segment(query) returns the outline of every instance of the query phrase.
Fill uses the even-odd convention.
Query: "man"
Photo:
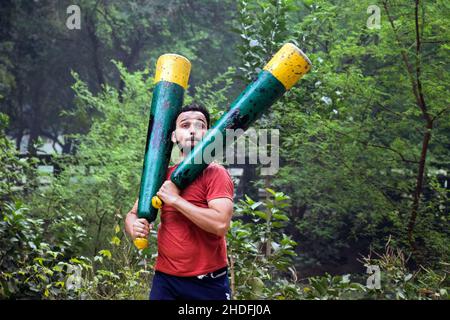
[[[233,202],[234,186],[230,176],[224,167],[216,163],[211,163],[194,182],[184,189],[180,191],[175,184],[170,181],[170,175],[176,169],[177,165],[168,168],[165,182],[157,193],[164,204],[161,210],[161,221],[158,231],[158,253],[150,296],[150,300],[172,300],[176,299],[203,300],[209,299],[220,300],[230,299],[230,290],[227,272],[227,256],[225,236],[229,227],[233,211]],[[182,160],[190,151],[206,133],[210,125],[210,114],[203,106],[194,103],[183,107],[176,120],[176,128],[171,137],[172,142],[176,143],[180,149]],[[138,237],[147,237],[152,226],[146,219],[138,219],[137,214],[138,200],[127,215],[125,223],[126,232],[134,239]]]

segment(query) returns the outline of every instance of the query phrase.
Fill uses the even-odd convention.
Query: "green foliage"
[[[76,81],[73,87],[77,95],[77,108],[75,112],[64,114],[75,118],[90,118],[91,128],[87,134],[71,135],[72,139],[77,142],[77,153],[73,156],[62,155],[57,159],[63,171],[45,192],[33,194],[33,208],[42,215],[50,216],[54,214],[58,216],[63,209],[79,213],[84,219],[84,226],[90,236],[83,247],[92,249],[89,253],[85,250],[84,254],[89,256],[94,254],[109,241],[105,227],[111,225],[117,217],[123,217],[131,208],[138,194],[148,123],[141,119],[147,119],[152,97],[153,80],[148,70],[129,73],[120,63],[116,63],[124,84],[121,95],[116,88],[105,85],[103,91],[95,96],[78,76],[74,74]],[[194,97],[187,96],[186,102],[193,100],[200,101],[208,106],[213,120],[218,118],[223,109],[219,104],[225,102],[225,94],[230,88],[233,69],[198,87]],[[221,87],[217,91],[211,92],[212,87]]]
[[[240,1],[238,9],[238,18],[235,24],[234,31],[238,33],[241,39],[241,43],[237,45],[243,64],[239,68],[242,72],[245,79],[249,81],[256,77],[271,56],[276,53],[289,36],[288,27],[288,14],[295,12],[298,8],[294,1],[290,0],[270,0],[268,1]]]
[[[78,108],[74,117],[91,114],[97,114],[92,120],[91,130],[85,135],[72,135],[77,142],[77,154],[73,157],[69,158],[63,155],[59,159],[63,172],[44,193],[37,194],[34,198],[33,207],[48,216],[61,214],[61,210],[67,210],[79,213],[84,219],[84,226],[91,237],[85,244],[85,248],[91,248],[92,252],[85,252],[86,256],[94,254],[108,241],[104,228],[113,224],[114,219],[129,211],[137,196],[142,163],[142,155],[144,151],[147,123],[141,119],[148,116],[147,111],[150,106],[152,82],[147,70],[130,74],[118,62],[117,66],[121,73],[125,85],[121,97],[116,89],[106,85],[103,92],[96,97],[92,94],[78,76],[74,75],[77,80],[73,87],[77,95],[77,102]]]
[[[36,158],[31,157],[27,159],[20,159],[14,145],[6,135],[5,132],[9,122],[7,115],[0,113],[0,196],[0,203],[4,201],[11,201],[15,198],[19,197],[34,190],[38,183],[37,178],[37,173],[34,169],[37,162]],[[27,183],[23,184],[25,180]]]
[[[305,51],[313,63],[313,69],[258,122],[257,126],[280,129],[281,170],[270,181],[269,198],[259,201],[247,197],[236,204],[236,214],[228,234],[229,259],[235,299],[449,299],[448,263],[449,252],[448,202],[449,128],[448,65],[448,4],[442,0],[420,2],[419,17],[422,48],[416,51],[414,6],[404,6],[394,1],[381,2],[381,29],[370,29],[366,27],[368,1],[346,1],[240,0],[234,17],[235,2],[226,1],[192,2],[176,1],[135,4],[82,0],[84,23],[79,39],[90,39],[81,46],[54,17],[50,1],[37,5],[27,1],[5,2],[6,13],[19,19],[1,21],[0,66],[0,109],[11,116],[11,126],[0,112],[0,298],[71,299],[147,299],[156,249],[154,245],[140,254],[122,231],[123,218],[137,198],[151,97],[153,68],[157,55],[170,51],[186,55],[194,65],[186,102],[196,100],[208,106],[214,123],[225,111],[233,92],[243,90],[234,68],[224,68],[234,65],[246,85],[284,42],[291,41]],[[30,152],[38,150],[39,136],[46,136],[62,146],[75,143],[74,153],[56,157],[62,173],[50,178],[50,185],[40,188],[36,158],[20,159],[14,146],[4,135],[8,128],[18,143],[24,133],[32,133]],[[381,289],[369,289],[365,284],[368,274],[347,273],[357,254],[366,255],[361,264],[381,267]],[[416,200],[418,210],[413,232],[414,252],[407,231],[413,216],[413,205]],[[415,200],[418,173],[424,168],[423,187]],[[420,160],[427,131],[432,133],[424,159]],[[419,79],[426,110],[415,92]],[[379,253],[390,240],[384,254],[366,256],[370,248]],[[268,187],[268,180],[258,179],[256,186]],[[315,276],[299,279],[306,269]],[[63,143],[57,135],[66,133]],[[68,66],[75,71],[70,78]],[[227,32],[232,25],[236,34]],[[237,35],[243,41],[235,45]]]
[[[383,254],[375,253],[376,259],[369,256],[363,259],[364,265],[376,265],[380,267],[381,273],[381,289],[367,290],[367,297],[375,299],[449,299],[449,292],[450,288],[449,273],[450,271],[448,263],[441,261],[439,267],[434,270],[421,266],[419,271],[411,272],[407,266],[408,259],[400,249],[396,249],[388,243]]]
[[[186,99],[186,104],[187,104],[194,100],[202,104],[209,110],[211,117],[211,124],[213,124],[227,111],[227,107],[230,102],[230,91],[232,90],[233,78],[235,75],[235,68],[229,67],[226,72],[218,75],[212,80],[208,80],[196,87],[195,93],[192,96],[188,95]]]
[[[69,264],[64,260],[83,242],[86,235],[83,229],[78,226],[79,218],[67,213],[64,218],[57,220],[46,220],[34,217],[32,212],[20,202],[15,203],[2,203],[0,218],[0,235],[2,239],[0,248],[1,296],[11,298],[32,298],[65,297],[61,294],[64,284],[64,279],[66,278]]]
[[[30,131],[33,143],[40,137],[48,138],[67,153],[72,151],[71,141],[60,136],[75,133],[84,133],[89,130],[90,121],[82,118],[60,117],[61,111],[71,111],[75,109],[74,96],[71,86],[73,80],[69,71],[74,70],[84,79],[89,79],[88,84],[92,92],[99,92],[105,84],[115,87],[121,95],[124,84],[111,60],[119,61],[129,70],[133,71],[155,66],[157,58],[161,55],[170,52],[186,56],[193,64],[190,85],[194,87],[223,72],[232,65],[236,57],[234,46],[237,36],[230,31],[235,2],[230,0],[212,0],[205,2],[171,0],[135,1],[112,1],[80,0],[75,3],[68,1],[39,1],[18,0],[14,1],[3,1],[0,6],[2,17],[0,24],[0,110],[12,118],[9,133],[19,140]],[[71,31],[66,27],[67,9],[72,3],[81,7],[81,29]],[[29,150],[34,151],[30,143]]]
[[[276,192],[267,188],[270,198],[265,201],[256,202],[247,196],[237,204],[235,214],[240,218],[233,220],[227,237],[230,263],[232,264],[231,270],[234,287],[234,298],[239,299],[295,299],[298,295],[298,289],[295,285],[296,273],[292,264],[293,258],[296,254],[294,250],[297,243],[282,231],[289,219],[284,210],[288,205],[289,197],[281,192]],[[244,222],[249,218],[251,222]]]
[[[421,4],[420,19],[423,41],[433,40],[423,44],[420,61],[410,43],[415,43],[414,8],[387,1],[387,12],[382,5],[381,29],[370,29],[366,27],[368,1],[240,1],[237,31],[242,39],[240,47],[244,76],[250,80],[264,64],[266,59],[284,43],[290,41],[298,45],[312,60],[313,70],[259,121],[260,126],[280,129],[280,172],[271,180],[274,188],[284,191],[294,199],[289,213],[298,230],[294,237],[300,242],[298,264],[308,269],[327,264],[332,269],[350,261],[344,252],[349,251],[364,253],[370,245],[380,250],[391,234],[405,250],[410,250],[411,244],[407,236],[407,228],[412,218],[412,209],[426,124],[411,85],[411,77],[417,82],[415,74],[411,74],[402,57],[403,52],[413,69],[421,60],[421,79],[430,117],[434,117],[433,133],[425,163],[425,176],[414,234],[417,249],[413,259],[432,266],[449,255],[448,244],[448,190],[443,190],[443,181],[448,175],[448,148],[443,148],[449,131],[448,96],[444,89],[448,74],[440,76],[442,68],[448,68],[449,56],[445,51],[447,37],[441,37],[446,24],[443,13],[448,6],[440,0]],[[388,13],[393,20],[399,30],[392,28]]]
[[[401,300],[412,300],[449,299],[449,293],[450,285],[448,264],[443,264],[439,270],[435,271],[422,267],[419,271],[412,273],[407,269],[405,256],[402,251],[394,248],[387,243],[385,253],[381,254],[376,254],[377,258],[365,257],[362,262],[366,266],[377,266],[380,271],[380,287],[369,288],[364,281],[364,276],[360,275],[355,276],[362,282],[351,282],[351,274],[333,276],[327,273],[325,276],[319,276],[308,278],[308,284],[303,286],[302,293],[302,298],[307,299],[378,299]]]
[[[65,112],[65,117],[84,118],[91,122],[89,133],[70,136],[77,142],[77,154],[72,156],[61,155],[57,160],[63,171],[56,177],[49,177],[51,184],[45,188],[40,188],[25,198],[31,202],[32,211],[20,203],[15,206],[5,202],[4,221],[2,225],[2,239],[9,239],[2,250],[2,295],[11,298],[24,298],[65,299],[69,298],[98,299],[147,299],[151,273],[149,266],[153,265],[156,250],[155,245],[140,254],[121,231],[125,214],[129,211],[136,198],[138,190],[147,130],[147,123],[141,119],[148,117],[153,83],[148,70],[130,73],[117,63],[124,85],[122,94],[106,84],[100,94],[94,95],[76,73],[76,82],[73,87],[77,95],[77,108],[75,112]],[[213,101],[224,102],[225,92],[229,88],[232,69],[223,75],[199,88],[195,97],[211,105],[212,117],[217,118],[220,107],[212,105]],[[15,163],[17,156],[6,137],[10,151],[4,155],[5,163]],[[10,179],[8,186],[15,186],[24,174],[18,171],[16,180]],[[207,92],[209,87],[223,84],[223,88],[214,93]],[[82,273],[74,278],[74,273],[77,269]],[[73,281],[78,285],[66,287]],[[12,169],[4,173],[12,175]]]
[[[147,299],[151,273],[146,266],[154,263],[154,248],[137,254],[132,242],[125,238],[121,227],[116,224],[109,248],[100,250],[94,258],[76,255],[86,237],[86,233],[80,225],[82,218],[67,213],[58,221],[35,218],[29,209],[20,203],[4,205],[0,215],[0,235],[2,239],[0,250],[0,298],[19,299]]]
[[[346,300],[353,299],[362,298],[361,292],[366,290],[364,286],[359,283],[350,281],[350,275],[348,274],[343,276],[339,275],[333,276],[327,273],[323,276],[319,276],[308,278],[309,284],[303,288],[303,294],[305,299],[335,300],[342,299]]]
[[[83,266],[84,271],[79,282],[80,286],[76,290],[79,298],[86,299],[124,299],[143,300],[148,299],[149,287],[153,273],[152,266],[154,265],[156,254],[154,243],[150,243],[151,247],[142,252],[138,252],[132,243],[124,233],[119,225],[122,221],[118,221],[110,241],[109,249],[102,249],[94,256],[93,261],[89,260],[89,265]],[[151,241],[155,241],[153,232]]]
[[[315,276],[307,278],[299,278],[298,273],[293,265],[297,243],[283,232],[289,219],[283,211],[289,208],[289,197],[283,193],[267,189],[271,196],[267,201],[256,202],[247,197],[236,205],[236,214],[238,218],[233,221],[227,237],[228,241],[229,259],[231,263],[231,277],[233,285],[235,299],[330,299],[334,300],[363,299],[449,299],[450,282],[449,277],[449,263],[441,262],[440,267],[434,270],[421,266],[419,271],[410,271],[407,265],[408,260],[400,248],[395,249],[395,242],[390,238],[383,254],[374,253],[376,257],[369,255],[359,262],[365,266],[377,266],[380,271],[380,287],[369,288],[366,284],[369,274],[355,274],[333,275],[326,273],[322,276]],[[266,244],[269,240],[273,252],[268,253]]]

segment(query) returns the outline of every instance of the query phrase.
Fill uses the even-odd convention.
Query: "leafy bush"
[[[91,127],[88,133],[70,136],[76,143],[76,154],[55,156],[62,171],[58,176],[49,177],[51,184],[45,188],[34,188],[32,194],[14,193],[12,189],[17,186],[23,177],[24,170],[36,171],[27,161],[20,161],[11,143],[3,135],[1,142],[7,152],[3,153],[0,181],[3,200],[1,204],[1,265],[2,297],[10,298],[61,299],[72,298],[95,299],[146,299],[148,295],[151,269],[156,253],[155,245],[141,253],[137,251],[122,230],[124,214],[132,207],[138,192],[148,122],[141,120],[148,117],[153,83],[148,70],[130,73],[117,63],[124,85],[123,91],[119,94],[118,90],[106,85],[98,95],[92,94],[85,83],[75,74],[74,88],[78,109],[64,115],[82,121],[90,122]],[[212,102],[224,102],[225,92],[231,85],[230,78],[234,70],[230,70],[216,79],[198,87],[195,98],[204,101],[211,109],[214,120],[222,110],[218,107],[212,108]],[[220,90],[210,93],[210,88],[218,86]],[[22,201],[12,201],[14,195]],[[187,96],[186,102],[194,98]]]
[[[79,280],[79,287],[76,291],[79,298],[86,299],[127,299],[139,300],[148,299],[150,287],[151,278],[154,274],[153,270],[156,254],[156,247],[151,243],[150,247],[141,252],[136,249],[121,227],[117,224],[114,228],[114,233],[111,238],[109,249],[101,249],[93,259],[88,259],[88,263],[84,263],[80,264],[82,272]],[[152,231],[154,238],[156,232]]]
[[[282,231],[289,219],[284,210],[288,205],[289,197],[283,193],[267,188],[266,190],[270,196],[266,201],[256,202],[247,196],[237,204],[235,214],[238,218],[233,220],[227,237],[229,255],[231,279],[234,299],[293,299],[299,295],[299,289],[295,286],[296,274],[295,269],[292,264],[292,259],[296,254],[294,250],[297,243]],[[244,222],[250,218],[250,222]]]
[[[86,231],[78,225],[82,222],[81,217],[66,213],[65,218],[55,221],[45,221],[41,219],[32,217],[32,212],[21,203],[7,204],[2,208],[0,226],[0,233],[2,240],[0,248],[0,298],[16,299],[146,299],[149,291],[150,273],[147,265],[153,265],[155,254],[155,247],[150,248],[139,254],[128,238],[122,239],[124,235],[121,227],[117,223],[110,241],[110,249],[101,249],[93,259],[82,256],[71,256],[77,250],[86,237]],[[57,230],[63,230],[62,234]]]
[[[314,67],[299,83],[283,96],[259,122],[261,126],[280,129],[280,170],[272,180],[271,187],[289,194],[294,200],[288,214],[298,231],[292,235],[299,242],[298,251],[302,253],[297,262],[299,269],[314,269],[325,266],[330,273],[346,263],[355,264],[355,259],[348,252],[367,254],[369,245],[381,251],[389,236],[393,235],[403,250],[408,251],[413,247],[408,234],[408,226],[411,222],[414,193],[417,187],[419,168],[426,124],[411,88],[409,73],[399,52],[406,54],[412,64],[420,62],[413,47],[407,45],[414,42],[414,9],[394,4],[388,5],[394,23],[383,23],[379,31],[365,27],[367,3],[359,1],[307,1],[241,0],[236,20],[236,31],[242,38],[238,48],[242,63],[239,69],[247,81],[254,78],[270,56],[285,42],[297,43],[310,59]],[[449,256],[448,191],[444,181],[448,180],[449,147],[444,142],[449,134],[448,96],[444,90],[447,79],[441,76],[441,62],[447,66],[449,62],[444,43],[435,43],[423,50],[423,57],[436,63],[422,63],[422,81],[427,84],[424,91],[431,119],[435,116],[424,171],[422,194],[414,227],[415,251],[412,259],[431,268],[439,268],[439,262]],[[424,15],[421,20],[425,38],[438,36],[445,25],[442,2],[424,3]],[[391,27],[400,22],[408,33],[402,34]]]
[[[450,287],[450,282],[449,275],[450,271],[449,264],[445,262],[441,262],[441,268],[434,270],[421,266],[417,271],[410,271],[407,265],[408,259],[400,249],[395,249],[388,241],[384,254],[375,253],[376,259],[369,256],[363,259],[365,265],[374,265],[379,266],[381,273],[381,288],[367,291],[367,297],[377,299],[449,299]]]
[[[8,126],[8,116],[0,112],[0,194],[0,203],[10,201],[34,190],[37,185],[37,174],[35,168],[35,166],[37,159],[32,157],[25,159],[20,159],[19,154],[14,145],[6,135],[5,131]],[[27,184],[23,183],[27,180]]]
[[[20,202],[2,204],[0,216],[0,233],[2,240],[0,247],[0,268],[1,296],[11,298],[36,298],[61,297],[65,279],[71,266],[67,258],[70,253],[78,250],[72,246],[78,247],[84,240],[86,233],[78,224],[80,217],[74,216],[69,213],[62,219],[51,221],[33,217],[32,212]],[[63,233],[58,232],[62,229]]]
[[[329,274],[308,278],[308,285],[302,285],[302,299],[360,299],[415,300],[444,299],[448,300],[450,297],[449,264],[444,262],[441,270],[433,270],[422,267],[419,271],[413,272],[409,271],[406,265],[407,260],[401,250],[395,249],[388,243],[384,254],[379,254],[375,253],[376,259],[369,256],[365,257],[361,262],[366,266],[375,266],[379,268],[380,274],[379,288],[373,285],[370,289],[363,281],[367,279],[368,275],[337,275],[333,276]],[[351,277],[360,281],[351,282]]]

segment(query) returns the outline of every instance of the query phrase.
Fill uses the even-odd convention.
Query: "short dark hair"
[[[192,111],[196,111],[200,112],[205,116],[207,123],[207,127],[209,130],[210,126],[210,114],[208,110],[202,105],[198,103],[194,102],[187,105],[183,106],[179,113],[178,113],[176,118],[178,118],[179,115],[184,112]]]

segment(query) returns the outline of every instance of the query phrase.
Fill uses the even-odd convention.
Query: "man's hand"
[[[180,191],[176,185],[171,181],[167,179],[161,187],[157,193],[157,195],[164,203],[172,206],[177,200],[180,196]]]
[[[136,219],[133,224],[132,227],[132,233],[131,235],[133,239],[140,238],[147,238],[149,233],[153,226],[153,225],[149,223],[146,219],[142,218],[140,219]]]
[[[125,221],[125,229],[127,233],[131,236],[133,240],[137,238],[145,238],[148,236],[149,232],[153,227],[153,224],[150,224],[147,220],[142,218],[138,218],[137,212],[138,208],[138,200],[137,198],[133,207],[126,216]]]

